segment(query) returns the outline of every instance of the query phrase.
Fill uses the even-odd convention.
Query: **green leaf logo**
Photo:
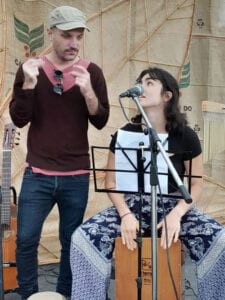
[[[36,28],[35,28],[30,31],[29,26],[14,16],[15,34],[17,39],[24,44],[25,56],[28,57],[32,56],[36,56],[36,52],[34,50],[43,46],[44,42],[44,24],[41,25]]]
[[[190,84],[190,62],[189,62],[183,66],[182,74],[181,78],[179,82],[179,86],[180,90],[182,88],[187,88]]]

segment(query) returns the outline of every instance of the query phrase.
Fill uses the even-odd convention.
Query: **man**
[[[75,8],[64,5],[55,9],[50,13],[48,34],[52,43],[52,51],[45,56],[35,59],[29,59],[18,70],[14,84],[13,98],[10,104],[10,114],[15,126],[22,127],[30,123],[27,142],[28,153],[26,158],[27,166],[24,175],[20,193],[18,208],[18,230],[16,255],[17,259],[18,282],[22,299],[26,299],[32,294],[38,291],[37,272],[37,251],[43,222],[56,202],[58,206],[60,219],[59,228],[59,235],[62,249],[61,250],[60,271],[57,286],[57,291],[69,298],[71,293],[71,273],[69,261],[69,253],[71,234],[81,224],[87,203],[89,182],[89,174],[87,170],[90,164],[88,151],[89,149],[87,133],[89,120],[98,130],[104,127],[108,119],[109,113],[109,105],[105,80],[101,70],[97,65],[81,58],[78,55],[85,29],[89,30],[86,25],[84,13]]]

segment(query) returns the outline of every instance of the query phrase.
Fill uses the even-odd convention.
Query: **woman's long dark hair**
[[[162,84],[162,93],[169,91],[172,93],[172,97],[167,103],[164,111],[166,119],[166,128],[167,132],[172,131],[178,132],[181,133],[186,125],[187,125],[186,115],[182,113],[181,113],[180,109],[179,100],[179,94],[180,96],[179,87],[177,81],[170,73],[162,69],[158,68],[149,68],[142,71],[137,79],[137,83],[141,83],[143,78],[147,73],[151,79],[155,80],[159,80]]]

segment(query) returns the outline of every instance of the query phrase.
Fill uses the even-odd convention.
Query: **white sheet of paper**
[[[135,149],[140,148],[139,143],[144,142],[144,148],[149,148],[149,136],[142,133],[136,132],[132,132],[126,131],[119,129],[118,131],[116,148],[133,148]],[[138,178],[137,173],[125,172],[116,172],[116,190],[127,192],[138,192]],[[115,154],[115,166],[116,170],[130,170],[134,171],[134,168],[124,154],[120,149],[116,149]],[[158,173],[163,173],[168,174],[168,168],[160,152],[157,156],[157,161]],[[159,175],[159,183],[163,194],[168,194],[168,175]],[[124,150],[132,162],[137,167],[137,150]],[[150,174],[144,174],[144,191],[148,194],[150,191]],[[167,140],[164,145],[164,149],[168,151],[168,134],[158,134],[159,137],[162,143]],[[144,151],[145,160],[144,166],[145,168],[151,159],[151,155],[150,151]],[[148,167],[146,171],[149,172],[150,168]]]

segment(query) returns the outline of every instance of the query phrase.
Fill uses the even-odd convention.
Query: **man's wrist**
[[[97,100],[97,98],[95,94],[94,91],[88,90],[90,91],[87,91],[84,95],[85,98],[87,100],[85,101],[92,102]]]

